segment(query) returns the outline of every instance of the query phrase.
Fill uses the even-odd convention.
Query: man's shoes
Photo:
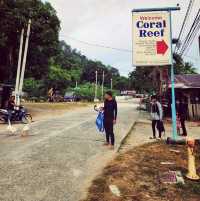
[[[103,144],[103,146],[109,146],[110,144],[106,142],[106,143]]]
[[[155,135],[154,137],[150,137],[149,139],[156,139]]]

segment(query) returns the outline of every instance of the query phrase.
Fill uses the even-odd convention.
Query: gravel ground
[[[139,116],[136,122],[136,126],[134,126],[133,130],[128,136],[124,144],[120,150],[120,152],[124,152],[133,147],[138,146],[151,142],[155,142],[157,140],[151,139],[149,138],[152,137],[152,130],[151,125],[150,116],[148,113],[144,112],[140,112]],[[188,137],[196,139],[200,139],[200,135],[199,131],[200,127],[200,122],[186,122],[186,126],[188,133]],[[172,137],[172,127],[171,122],[165,120],[164,125],[166,130],[165,135],[161,138],[166,141],[167,137]],[[157,136],[158,138],[158,134],[157,132]]]
[[[0,136],[0,201],[77,201],[84,195],[92,179],[98,174],[111,158],[115,155],[115,151],[111,151],[101,145],[104,141],[104,136],[97,133],[94,122],[96,114],[91,107],[87,107],[72,111],[58,117],[53,115],[51,119],[47,119],[32,123],[30,126],[29,136],[22,139],[19,135],[22,125],[17,126],[18,130],[18,134],[14,136],[9,136],[6,130],[0,130]],[[115,128],[117,148],[125,135],[129,130],[134,122],[138,117],[138,113],[136,110],[137,102],[130,100],[123,103],[119,103],[119,114],[118,123]]]
[[[134,127],[124,141],[117,155],[114,160],[111,160],[101,173],[93,181],[88,191],[87,197],[84,201],[200,201],[200,183],[186,179],[185,176],[187,172],[187,150],[186,146],[178,145],[177,146],[171,145],[167,145],[162,141],[148,139],[152,134],[151,127],[151,123],[148,119],[148,115],[140,113],[139,118]],[[185,184],[164,184],[159,181],[159,175],[169,170],[176,171],[181,171],[185,181]],[[186,122],[190,137],[200,138],[198,133],[199,127],[199,122]],[[200,146],[196,146],[195,152],[196,158],[196,166],[198,174],[200,174],[200,154],[198,151]],[[165,139],[167,136],[171,136],[171,124],[165,124],[166,130],[166,136],[162,137]],[[170,162],[173,164],[168,164],[162,165],[161,162]],[[110,187],[115,185],[115,188],[112,193]],[[179,151],[179,153],[171,152],[170,149]]]

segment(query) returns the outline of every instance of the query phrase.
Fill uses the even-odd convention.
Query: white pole
[[[103,70],[102,81],[102,100],[103,102],[104,94],[104,83],[105,75]]]
[[[97,99],[97,94],[98,80],[98,72],[96,71],[95,75],[96,73],[96,77],[95,90],[95,102]]]
[[[113,82],[112,81],[113,81],[111,77],[111,90],[112,92],[113,86]]]
[[[24,52],[24,56],[23,59],[22,68],[20,80],[19,90],[20,96],[22,93],[23,85],[24,77],[26,62],[28,48],[29,40],[30,33],[31,23],[31,19],[29,19],[28,24],[28,26],[26,40]]]
[[[76,80],[76,90],[78,87],[78,82]]]
[[[21,67],[22,53],[23,43],[24,33],[24,29],[22,29],[21,34],[20,42],[20,46],[18,60],[17,74],[16,77],[15,92],[15,104],[18,105],[19,101],[19,83],[20,75]]]

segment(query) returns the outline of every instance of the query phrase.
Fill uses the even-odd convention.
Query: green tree
[[[53,86],[57,86],[61,91],[69,87],[74,87],[77,80],[79,85],[87,83],[95,83],[95,71],[98,71],[98,81],[101,86],[102,82],[102,74],[105,73],[105,87],[110,88],[110,81],[112,77],[114,89],[115,88],[119,90],[126,89],[128,81],[126,78],[120,76],[119,71],[115,68],[111,66],[107,66],[102,63],[103,62],[90,60],[75,49],[73,49],[64,41],[59,42],[58,37],[60,27],[60,23],[55,10],[48,2],[40,0],[0,0],[0,70],[0,81],[3,82],[8,81],[14,83],[16,75],[20,38],[22,27],[26,30],[28,21],[30,18],[32,21],[30,39],[25,76],[26,81],[24,89],[35,96],[34,90],[37,89],[42,93],[46,95],[48,89]]]
[[[11,81],[15,78],[19,47],[20,36],[22,28],[27,28],[28,18],[32,19],[32,24],[31,28],[30,41],[27,62],[26,77],[33,77],[36,79],[40,79],[47,76],[48,69],[49,63],[49,59],[54,55],[57,48],[58,42],[58,35],[60,28],[60,23],[57,17],[56,12],[51,5],[47,2],[43,3],[42,1],[38,0],[7,0],[5,1],[1,1],[0,14],[0,58],[4,58],[0,60],[0,77],[1,81]]]
[[[151,75],[150,77],[152,70],[153,72],[153,67],[136,67],[134,71],[129,74],[130,83],[131,87],[135,88],[137,91],[141,93],[146,92],[150,92],[155,91],[152,80]],[[196,70],[191,63],[185,62],[184,61],[180,55],[174,54],[174,64],[175,74],[195,74],[196,72]],[[170,66],[169,68],[169,73],[170,71]]]
[[[196,74],[197,72],[196,73],[196,68],[194,68],[192,63],[186,62],[184,62],[183,58],[179,55],[178,54],[174,54],[174,60],[175,74]]]
[[[76,95],[80,96],[81,98],[89,101],[93,101],[94,99],[95,89],[95,85],[90,83],[86,83],[84,84],[83,84],[76,89],[74,90]],[[98,88],[97,95],[99,99],[101,96],[101,91],[99,87]]]
[[[60,66],[56,65],[51,65],[50,68],[49,75],[48,73],[48,78],[49,86],[53,86],[61,90],[66,89],[68,87],[71,80],[71,76],[69,72],[66,70],[61,68]]]
[[[152,78],[150,76],[151,71],[152,73],[153,68],[147,67],[136,67],[136,69],[132,72],[129,75],[130,83],[131,87],[135,89],[137,92],[141,93],[154,91],[152,82]]]
[[[33,78],[28,78],[24,80],[24,89],[28,94],[29,96],[38,97],[42,96],[45,92],[46,94],[46,91],[44,87],[44,82],[40,80],[36,80]]]
[[[120,90],[120,91],[124,90],[128,90],[129,88],[129,79],[127,77],[121,76],[119,77],[115,80],[114,81],[114,85],[113,83],[114,88]]]

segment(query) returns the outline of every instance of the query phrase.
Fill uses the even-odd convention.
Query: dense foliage
[[[59,41],[58,37],[60,28],[60,22],[54,9],[50,3],[39,0],[0,0],[0,62],[0,83],[4,82],[15,83],[19,46],[20,36],[22,28],[27,28],[27,23],[29,18],[32,19],[30,39],[25,76],[24,89],[26,91],[32,96],[46,96],[49,88],[54,87],[61,91],[62,93],[69,88],[74,87],[76,82],[80,85],[87,83],[89,87],[95,80],[95,71],[98,71],[99,77],[99,84],[101,84],[103,70],[105,74],[105,86],[110,89],[110,80],[113,79],[113,87],[119,89],[126,89],[128,86],[128,79],[120,76],[119,71],[115,68],[105,65],[98,61],[94,61],[90,60],[76,50],[72,48],[63,41]]]
[[[150,75],[153,68],[142,68],[136,67],[134,71],[130,73],[129,78],[121,76],[118,70],[111,66],[107,66],[99,61],[94,61],[89,59],[76,50],[71,48],[65,41],[59,41],[60,22],[54,9],[49,2],[38,0],[0,0],[0,79],[0,83],[11,83],[14,85],[16,76],[17,64],[19,49],[20,36],[22,28],[27,29],[28,18],[32,20],[30,39],[25,76],[24,89],[29,95],[34,97],[47,96],[47,90],[53,87],[58,89],[63,94],[68,90],[75,88],[77,82],[79,86],[79,92],[86,96],[94,96],[94,92],[95,72],[98,71],[98,84],[101,85],[103,71],[105,74],[105,88],[110,89],[111,83],[111,78],[113,81],[113,89],[120,90],[135,89],[141,93],[153,91],[152,81]],[[180,56],[174,54],[175,67],[175,71],[177,74],[184,73],[195,73],[195,70],[190,63],[185,63]]]
[[[129,79],[130,85],[134,87],[138,93],[152,93],[156,91],[154,84],[153,86],[153,82],[152,73],[154,68],[152,67],[136,67],[134,71],[129,74]],[[174,68],[175,74],[193,74],[197,73],[196,70],[191,63],[185,62],[184,61],[180,55],[174,54]],[[170,67],[168,67],[168,71],[170,74]],[[159,81],[159,78],[158,79]]]
[[[174,54],[174,60],[175,74],[194,74],[198,73],[196,71],[197,69],[192,66],[194,65],[188,62],[184,62],[183,58],[179,55],[178,54]]]
[[[85,83],[78,87],[74,89],[73,89],[76,95],[81,97],[81,99],[86,100],[93,101],[94,99],[95,88],[94,84],[89,83]],[[102,88],[103,87],[99,86],[97,88],[97,98],[100,100],[102,100]],[[119,95],[119,91],[115,90],[113,90],[113,95]],[[108,89],[108,88],[104,87],[104,92],[110,89]]]
[[[140,93],[149,93],[153,91],[154,91],[152,81],[152,79],[150,75],[152,71],[153,68],[145,67],[136,67],[134,71],[129,74],[129,78],[130,80],[131,86],[134,86],[135,90]]]
[[[20,36],[22,28],[27,28],[27,23],[29,18],[33,19],[32,20],[29,48],[27,62],[26,77],[33,77],[37,80],[45,78],[49,69],[49,61],[52,56],[54,56],[57,51],[58,39],[58,35],[60,28],[60,23],[55,11],[53,7],[47,2],[43,3],[39,0],[32,0],[28,1],[20,0],[1,0],[0,3],[0,56],[0,80],[12,82],[16,75],[16,69],[18,56]]]

